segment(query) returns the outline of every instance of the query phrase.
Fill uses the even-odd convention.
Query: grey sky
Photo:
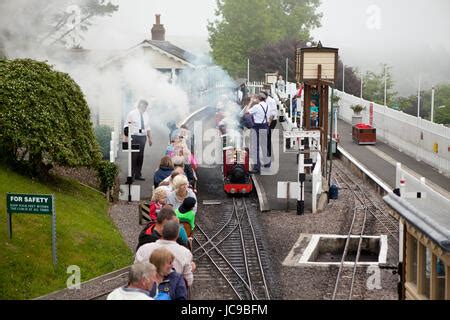
[[[323,12],[322,27],[312,32],[313,36],[327,46],[338,47],[345,63],[363,70],[375,70],[382,62],[394,66],[393,72],[402,92],[412,92],[414,87],[415,73],[429,73],[424,78],[429,80],[429,86],[438,81],[450,81],[450,69],[448,55],[450,51],[450,20],[447,16],[450,12],[450,0],[323,0],[319,11]],[[128,48],[150,37],[150,31],[157,13],[162,14],[162,22],[166,28],[166,39],[196,54],[205,53],[209,50],[207,27],[208,20],[213,20],[216,0],[116,0],[121,9],[111,17],[98,19],[87,35],[86,47],[93,49],[123,49]],[[404,89],[400,83],[404,77],[410,81],[405,86],[411,89]]]

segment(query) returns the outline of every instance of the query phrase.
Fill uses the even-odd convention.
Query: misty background
[[[401,95],[409,95],[417,92],[420,72],[422,76],[422,87],[429,90],[435,84],[450,82],[450,20],[447,16],[450,12],[450,1],[446,0],[323,0],[319,10],[323,14],[322,27],[312,31],[312,36],[317,40],[321,40],[324,45],[339,48],[341,57],[346,65],[352,66],[363,72],[370,70],[382,72],[380,64],[385,63],[392,67],[392,74],[395,81],[395,89]],[[194,1],[172,0],[118,0],[113,2],[119,4],[119,11],[109,18],[99,18],[86,36],[86,47],[99,50],[127,48],[149,36],[149,32],[154,22],[153,17],[155,13],[162,13],[162,22],[166,28],[166,36],[168,40],[193,53],[199,55],[208,53],[210,49],[208,39],[207,22],[215,19],[216,0],[198,0]]]
[[[354,67],[363,72],[370,70],[380,73],[382,62],[392,67],[391,71],[395,82],[395,91],[404,96],[416,93],[420,74],[423,82],[422,87],[426,90],[439,83],[448,83],[450,79],[450,38],[448,34],[450,30],[450,20],[448,16],[450,9],[450,0],[432,0],[428,1],[414,0],[323,0],[319,10],[323,14],[321,27],[312,31],[312,36],[317,40],[321,40],[324,45],[339,48],[341,57],[346,65]],[[155,14],[160,13],[162,21],[166,29],[166,39],[186,50],[200,56],[209,53],[207,23],[215,19],[216,0],[198,0],[194,1],[174,0],[113,0],[112,3],[118,5],[119,9],[110,16],[94,18],[88,31],[82,34],[81,46],[91,52],[95,52],[93,59],[104,59],[108,56],[117,54],[149,38]],[[48,15],[33,9],[33,4],[39,0],[27,0],[9,1],[0,1],[0,26],[9,25],[21,31],[15,38],[29,34],[32,28],[34,35],[40,30]],[[14,45],[6,44],[9,58],[28,56],[46,61],[47,53],[40,52],[32,46],[17,51]],[[57,10],[51,1],[47,1],[47,11]],[[75,4],[83,1],[60,0],[66,5]]]

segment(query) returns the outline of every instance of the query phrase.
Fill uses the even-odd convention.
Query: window
[[[432,254],[429,248],[428,247],[423,249],[425,249],[425,255],[423,256],[425,268],[423,276],[424,284],[423,290],[423,294],[429,299],[430,299],[430,287],[431,283],[430,279],[431,277],[431,262]]]
[[[439,258],[435,258],[437,259],[436,268],[437,280],[436,299],[439,300],[444,300],[445,298],[445,283],[446,271],[446,267],[442,260],[439,259]]]
[[[408,233],[408,239],[407,244],[408,242],[407,255],[407,281],[417,285],[417,241],[412,235]]]

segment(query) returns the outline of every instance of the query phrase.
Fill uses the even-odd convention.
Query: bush
[[[90,116],[90,111],[80,87],[67,74],[56,71],[46,63],[34,61],[30,59],[0,60],[0,147],[3,157],[14,164],[24,167],[33,175],[46,176],[54,163],[70,167],[84,166],[93,168],[101,159],[98,143],[96,142]]]
[[[115,186],[116,179],[119,173],[119,168],[115,164],[108,161],[101,161],[98,166],[98,178],[99,176],[102,191],[108,194],[109,193],[114,189],[114,184]]]
[[[108,160],[110,157],[110,145],[112,128],[108,126],[104,125],[100,126],[95,127],[95,133],[96,139],[100,147],[100,150],[103,156],[103,160]]]

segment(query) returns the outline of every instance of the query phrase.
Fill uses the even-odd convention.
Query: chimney
[[[152,30],[151,29],[152,36],[152,40],[161,41],[165,41],[165,30],[164,25],[160,24],[160,19],[161,15],[160,14],[156,14],[156,24],[154,24]]]

